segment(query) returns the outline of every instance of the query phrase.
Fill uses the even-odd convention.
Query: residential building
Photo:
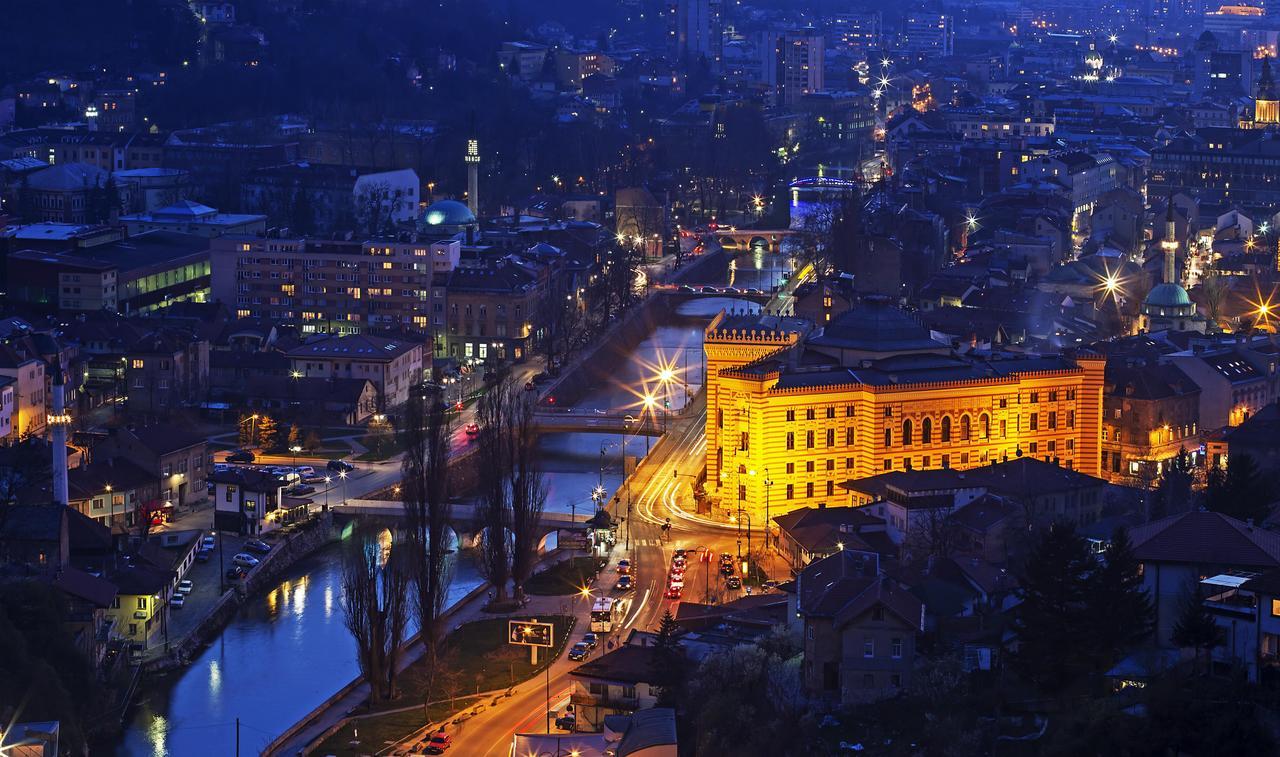
[[[39,221],[80,224],[90,222],[106,222],[111,207],[109,198],[105,195],[109,172],[95,166],[83,163],[67,163],[55,165],[32,174],[26,179],[31,202]],[[117,185],[117,192],[123,195],[127,189]],[[119,206],[115,204],[114,209],[118,212]]]
[[[603,729],[606,716],[628,714],[655,707],[658,692],[652,682],[659,651],[653,646],[623,645],[579,665],[569,672],[574,685],[569,699],[578,717],[578,730],[599,731]]]
[[[320,333],[357,334],[377,329],[426,333],[441,330],[443,323],[432,323],[432,315],[443,313],[443,300],[432,298],[434,276],[447,274],[459,264],[461,241],[450,238],[433,241],[421,239],[349,242],[318,239],[230,235],[212,241],[212,298],[233,310],[237,318],[264,318],[297,325],[304,334]]]
[[[1201,128],[1192,135],[1183,134],[1154,149],[1147,190],[1148,196],[1161,196],[1173,192],[1185,191],[1205,205],[1238,205],[1246,207],[1272,207],[1280,202],[1280,143],[1272,129]]]
[[[284,495],[285,480],[264,470],[251,468],[235,468],[211,474],[210,480],[214,485],[215,508],[214,525],[217,530],[247,535],[258,535],[279,528],[298,515],[298,507],[305,514],[307,500],[299,500]]]
[[[616,67],[614,60],[603,52],[591,50],[585,51],[566,49],[559,49],[555,51],[557,81],[561,87],[576,90],[580,88],[584,79],[594,74],[613,75]]]
[[[128,407],[133,412],[148,416],[172,412],[194,405],[204,397],[209,385],[209,343],[183,329],[161,328],[149,332],[129,345],[124,354],[124,365]]]
[[[305,229],[310,228],[321,232],[344,231],[360,228],[377,233],[394,225],[412,221],[418,214],[419,177],[412,169],[386,170],[326,164],[293,163],[251,171],[241,183],[241,208],[248,212],[265,214],[274,221]],[[300,207],[306,209],[307,218],[299,217]]]
[[[206,475],[211,464],[205,437],[192,431],[176,427],[169,423],[149,426],[111,428],[105,439],[94,448],[94,455],[99,459],[122,458],[131,462],[159,481],[160,508],[186,507],[207,499]]]
[[[1155,607],[1155,639],[1158,646],[1173,646],[1170,635],[1182,614],[1188,596],[1192,596],[1203,577],[1221,574],[1258,574],[1280,568],[1280,535],[1219,513],[1203,511],[1172,515],[1134,528],[1129,533],[1135,557],[1141,565],[1143,585]]]
[[[423,341],[387,338],[363,334],[346,335],[318,334],[287,352],[291,374],[300,378],[347,379],[369,380],[379,392],[378,409],[382,411],[402,405],[408,398],[409,391],[427,378],[431,367],[430,356]]]
[[[1239,425],[1221,430],[1206,438],[1207,466],[1226,469],[1232,457],[1250,457],[1262,471],[1271,474],[1280,473],[1280,404],[1273,402],[1252,414]]]
[[[1072,230],[1076,232],[1085,227],[1095,205],[1103,195],[1121,186],[1119,166],[1109,154],[1103,153],[1092,154],[1081,151],[1071,151],[1052,154],[1026,162],[1021,167],[1022,176],[1026,179],[1042,179],[1060,184],[1067,190],[1073,211]]]
[[[1147,485],[1159,479],[1167,462],[1183,451],[1196,455],[1200,444],[1201,432],[1199,417],[1201,388],[1176,365],[1148,363],[1140,358],[1115,358],[1107,362],[1103,404],[1102,453],[1101,475],[1114,483]]]
[[[10,504],[0,508],[0,558],[3,563],[32,575],[54,576],[62,566],[68,564],[71,552],[67,522],[67,509],[46,502],[32,505]]]
[[[538,272],[509,256],[480,267],[459,267],[443,278],[445,301],[434,303],[444,310],[443,327],[434,328],[436,354],[464,361],[489,362],[519,361],[530,355],[541,294]]]
[[[722,0],[673,0],[668,11],[668,36],[673,59],[685,65],[706,65],[709,71],[714,73],[719,71],[723,53],[723,33]]]
[[[15,377],[0,375],[0,445],[12,443],[17,439],[15,422],[15,394],[17,382]]]
[[[796,105],[805,96],[825,89],[825,52],[824,37],[812,28],[781,32],[775,31],[765,31],[760,42],[763,82],[773,93],[775,104],[790,107]]]
[[[912,55],[927,57],[948,57],[954,54],[955,36],[953,17],[948,14],[933,12],[922,9],[915,9],[908,12],[904,20],[899,45],[899,49]]]
[[[503,42],[498,54],[500,65],[507,75],[519,80],[527,82],[538,78],[543,72],[546,60],[550,51],[546,45],[525,41],[510,41]]]
[[[801,507],[772,519],[777,529],[770,523],[769,542],[785,559],[794,575],[806,566],[845,549],[877,553],[885,557],[896,556],[896,547],[889,538],[884,520],[872,514],[865,507]]]
[[[1280,570],[1270,570],[1258,575],[1228,573],[1205,577],[1199,583],[1204,605],[1220,630],[1222,643],[1210,650],[1211,659],[1216,663],[1243,671],[1249,683],[1258,683],[1266,671],[1273,671],[1280,663]]]
[[[116,588],[117,596],[106,614],[111,618],[117,634],[128,640],[145,648],[149,646],[153,637],[162,633],[168,618],[168,601],[172,593],[173,573],[150,566],[139,565],[118,570],[111,574],[109,579]]]
[[[11,403],[7,412],[10,420],[8,439],[17,439],[28,435],[43,436],[46,426],[47,413],[46,402],[48,387],[46,377],[46,364],[42,357],[34,352],[22,341],[0,342],[0,379],[7,378],[11,380],[5,387]]]
[[[957,354],[930,336],[930,331],[882,298],[870,296],[820,329],[806,331],[805,322],[771,316],[721,314],[707,326],[704,342],[707,376],[706,478],[708,494],[724,516],[744,508],[757,523],[764,520],[766,480],[771,481],[770,505],[779,514],[801,507],[849,502],[840,484],[889,471],[964,470],[1027,456],[1092,475],[1099,472],[1104,359],[1084,350],[1071,355],[977,357]]]
[[[879,573],[876,556],[843,549],[804,568],[796,579],[795,611],[802,625],[803,666],[801,675],[804,688],[810,696],[847,706],[895,696],[911,684],[917,636],[924,631],[925,605],[902,586]]]
[[[125,458],[107,458],[69,469],[68,476],[69,505],[84,515],[114,530],[133,529],[144,519],[162,511],[164,502],[161,498],[160,478]]]

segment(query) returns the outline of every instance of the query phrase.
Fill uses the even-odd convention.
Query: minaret
[[[1178,283],[1175,278],[1176,256],[1178,245],[1176,237],[1176,225],[1174,217],[1174,209],[1173,196],[1169,195],[1167,202],[1167,210],[1164,236],[1160,244],[1163,254],[1162,283],[1174,284]]]
[[[54,502],[64,506],[69,504],[68,490],[67,445],[67,427],[71,418],[65,411],[64,403],[65,385],[60,359],[55,357],[52,380],[52,413],[48,419],[51,430],[53,494]]]
[[[478,168],[480,161],[480,155],[478,149],[478,139],[468,139],[467,148],[464,160],[467,164],[468,176],[468,206],[473,215],[478,218]]]

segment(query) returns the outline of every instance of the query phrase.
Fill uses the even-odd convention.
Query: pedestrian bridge
[[[642,412],[638,409],[633,413],[623,413],[611,411],[596,411],[573,408],[559,409],[542,404],[535,413],[536,426],[540,432],[593,432],[656,436],[662,436],[664,425],[660,417],[655,418],[649,413]]]
[[[780,252],[783,239],[801,234],[798,230],[786,229],[769,230],[749,229],[717,229],[713,234],[720,245],[727,251],[745,251],[755,247],[764,249],[768,252]]]
[[[348,499],[329,508],[337,514],[397,524],[405,518],[404,504],[398,500]],[[463,548],[477,546],[484,528],[482,507],[473,503],[453,503],[450,508],[449,523]],[[544,512],[539,520],[540,550],[544,547],[548,534],[562,529],[584,529],[587,520],[595,514],[591,512],[571,514],[555,512]]]

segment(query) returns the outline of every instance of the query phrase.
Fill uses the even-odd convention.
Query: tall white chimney
[[[51,431],[53,494],[54,502],[64,506],[69,505],[67,455],[67,429],[71,419],[65,410],[65,383],[60,358],[55,358],[53,367],[52,388],[52,413],[48,420]]]
[[[467,148],[464,160],[467,164],[468,176],[468,190],[467,203],[472,214],[478,218],[478,168],[480,161],[480,156],[478,148],[478,139],[468,139]]]

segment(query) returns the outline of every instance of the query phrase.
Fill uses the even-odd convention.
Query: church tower
[[[1280,99],[1278,95],[1269,60],[1270,56],[1264,56],[1262,60],[1262,67],[1257,86],[1255,100],[1254,125],[1257,129],[1280,124]]]

